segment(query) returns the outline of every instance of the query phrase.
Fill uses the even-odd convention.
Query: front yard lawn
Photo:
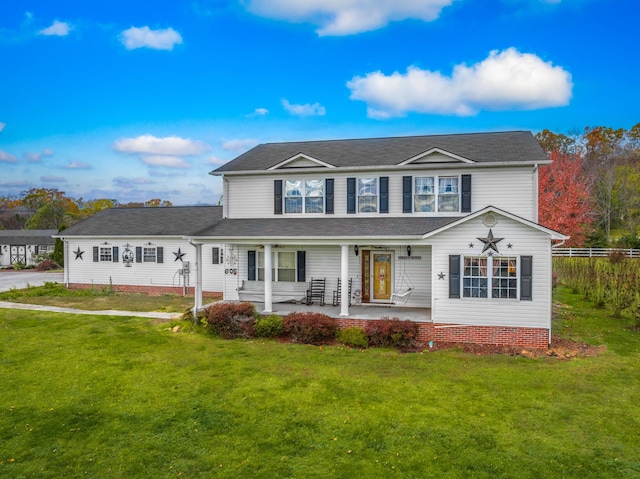
[[[200,477],[241,478],[425,478],[638,478],[640,469],[640,336],[563,289],[555,296],[562,310],[555,329],[573,340],[608,346],[599,356],[566,360],[503,355],[478,356],[456,349],[410,354],[381,349],[358,350],[339,346],[304,346],[265,340],[225,341],[194,330],[189,322],[157,324],[144,319],[0,310],[0,477],[14,478],[105,477],[147,478]],[[176,324],[183,326],[180,332],[172,332]]]

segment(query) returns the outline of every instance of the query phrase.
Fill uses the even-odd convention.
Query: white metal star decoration
[[[497,243],[503,240],[505,238],[496,238],[493,236],[492,229],[490,229],[488,234],[486,238],[482,238],[478,237],[478,240],[484,243],[484,247],[483,248],[482,253],[484,253],[488,250],[492,250],[499,254]]]

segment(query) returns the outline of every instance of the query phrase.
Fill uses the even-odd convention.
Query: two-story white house
[[[208,244],[224,244],[225,270],[223,290],[225,300],[251,299],[264,303],[264,312],[272,312],[277,301],[301,298],[301,291],[312,278],[325,278],[327,301],[340,282],[341,297],[339,315],[344,324],[358,324],[358,306],[391,305],[425,309],[420,337],[427,339],[544,347],[551,341],[551,244],[567,237],[537,224],[538,168],[550,162],[530,131],[508,132],[261,144],[210,173],[222,177],[225,202],[221,218],[197,233],[186,236],[198,249]]]
[[[210,173],[222,178],[224,206],[123,209],[107,210],[60,233],[65,241],[65,282],[72,287],[115,285],[120,289],[153,292],[194,291],[196,309],[206,293],[221,292],[226,301],[251,300],[265,313],[285,311],[284,302],[297,302],[291,307],[304,312],[311,279],[324,281],[324,311],[338,318],[342,326],[364,325],[367,320],[392,315],[418,320],[422,340],[469,342],[545,347],[550,343],[551,325],[552,244],[568,238],[538,224],[538,167],[551,163],[529,131],[261,144]],[[321,296],[312,296],[314,309],[323,303]]]

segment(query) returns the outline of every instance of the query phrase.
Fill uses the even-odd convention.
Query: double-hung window
[[[143,250],[143,262],[156,262],[156,248],[154,247],[144,247]]]
[[[99,250],[99,261],[102,262],[111,262],[113,261],[113,257],[112,255],[113,251],[111,247],[100,247]]]
[[[357,178],[357,207],[359,213],[374,213],[378,212],[378,178]]]
[[[517,299],[518,267],[518,262],[516,257],[495,257],[464,257],[463,274],[463,297],[478,298],[511,299]]]
[[[323,178],[313,180],[286,180],[284,183],[284,211],[289,214],[302,213],[324,213],[324,203],[325,191]]]
[[[414,177],[414,212],[460,212],[460,200],[459,177],[438,177],[433,176],[429,177]]]
[[[272,281],[291,282],[296,282],[296,252],[292,251],[279,251],[277,252],[272,252]],[[257,280],[264,281],[265,263],[264,251],[259,251],[257,255]]]

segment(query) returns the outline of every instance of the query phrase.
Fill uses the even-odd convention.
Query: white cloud
[[[65,168],[68,169],[91,169],[90,165],[84,162],[80,161],[74,161],[68,163]]]
[[[215,156],[211,156],[204,162],[208,164],[219,165],[225,164],[228,160],[224,160],[219,158]]]
[[[265,116],[269,114],[269,110],[265,108],[257,108],[250,114],[246,116],[248,117]]]
[[[232,140],[228,140],[222,144],[222,148],[227,151],[239,152],[243,152],[257,145],[259,141],[255,139],[236,139]]]
[[[534,54],[521,53],[512,47],[501,52],[494,51],[483,61],[470,66],[463,64],[456,65],[450,78],[439,73],[414,67],[408,67],[406,74],[396,72],[388,76],[379,71],[367,74],[363,77],[356,76],[346,84],[351,91],[350,99],[366,101],[368,108],[368,116],[378,119],[402,116],[410,112],[458,115],[462,116],[475,115],[481,110],[529,110],[567,105],[572,96],[571,74],[562,68],[544,61]]]
[[[247,8],[250,12],[264,17],[293,22],[309,22],[319,26],[317,33],[322,36],[329,35],[348,35],[382,28],[392,21],[401,21],[407,19],[416,19],[426,21],[432,21],[438,18],[443,8],[452,4],[454,0],[304,0],[249,0]]]
[[[23,154],[24,159],[28,162],[31,163],[40,163],[43,157],[47,156],[51,156],[55,153],[50,149],[46,149],[39,153],[27,152]]]
[[[41,181],[45,182],[46,183],[65,183],[67,182],[66,178],[58,176],[50,175],[45,175],[47,176],[42,176],[40,177]]]
[[[0,132],[2,132],[6,126],[6,123],[2,122],[0,122]]]
[[[61,22],[57,20],[54,20],[51,26],[48,27],[39,31],[38,34],[48,36],[67,36],[73,27],[66,22]]]
[[[178,168],[183,169],[189,168],[192,166],[182,158],[177,156],[159,155],[144,155],[140,157],[144,163],[150,166],[156,167]]]
[[[122,187],[130,187],[138,185],[153,184],[153,182],[146,178],[131,178],[117,177],[112,180],[115,185]]]
[[[132,27],[124,31],[120,34],[119,39],[124,46],[129,50],[140,48],[148,48],[160,50],[172,50],[176,44],[182,44],[183,40],[180,34],[171,28],[155,30],[151,30],[148,26],[140,27]]]
[[[18,159],[14,156],[1,150],[0,151],[0,162],[16,163]]]
[[[323,116],[326,114],[326,110],[324,106],[317,102],[313,104],[292,104],[287,100],[283,98],[282,103],[283,107],[291,114],[297,116]]]
[[[146,134],[133,138],[127,138],[118,140],[113,143],[112,148],[117,151],[133,154],[168,155],[179,156],[198,155],[207,151],[211,148],[204,142],[172,136],[161,138]]]

